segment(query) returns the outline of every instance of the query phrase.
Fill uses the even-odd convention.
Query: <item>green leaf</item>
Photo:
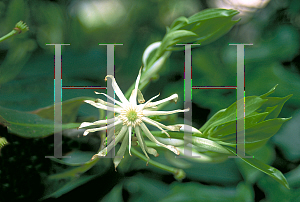
[[[19,111],[15,110],[8,109],[1,107],[0,108],[0,119],[1,123],[5,125],[11,133],[27,138],[38,138],[45,137],[52,134],[59,131],[54,131],[54,122],[50,120],[42,118],[37,115]],[[75,128],[79,127],[80,123],[69,123],[67,124],[62,124],[62,130],[68,129]]]
[[[123,183],[120,183],[116,185],[102,200],[99,200],[99,202],[123,202],[122,193]]]
[[[237,128],[236,127],[236,120],[235,120],[224,124],[222,124],[212,128],[207,132],[209,137],[212,138],[220,138],[226,136],[230,134],[236,133]],[[258,123],[260,121],[266,117],[269,113],[270,112],[267,112],[263,113],[252,113],[254,114],[245,118],[245,129],[252,127]],[[243,119],[239,119],[240,121],[244,121],[244,117]],[[238,130],[237,132],[239,132]]]
[[[56,159],[50,159],[56,162],[68,165],[75,166],[70,168],[66,169],[59,173],[48,176],[45,184],[47,185],[45,195],[42,199],[44,199],[52,197],[57,198],[66,193],[87,182],[103,174],[110,168],[111,164],[111,159],[107,158],[95,158],[97,159],[83,163],[76,163],[69,159],[68,161]],[[93,166],[93,173],[97,173],[95,175],[91,175],[83,174],[84,173],[92,168]],[[82,151],[77,151],[70,155],[73,157],[82,155]],[[77,158],[74,160],[76,161],[79,159]]]
[[[174,20],[169,29],[169,31],[171,30],[175,30],[179,29],[179,28],[184,26],[188,24],[188,22],[189,22],[187,18],[183,16],[180,17],[175,20]]]
[[[233,21],[230,19],[235,15],[239,13],[239,12],[235,10],[219,9],[206,9],[192,16],[188,19],[182,16],[176,19],[171,25],[162,41],[160,48],[156,51],[156,60],[163,55],[165,51],[181,50],[184,49],[184,46],[175,46],[176,44],[193,43],[197,43],[202,45],[210,43],[216,40],[228,32],[239,20]]]
[[[221,110],[214,115],[205,125],[200,128],[200,130],[203,134],[204,136],[208,136],[208,130],[209,130],[214,127],[219,125],[234,121],[236,120],[236,114],[242,112],[240,111],[244,112],[244,104],[240,105],[241,106],[238,110],[237,107],[237,103],[238,102],[235,102],[226,109]],[[245,115],[246,117],[255,112],[263,103],[268,101],[257,96],[249,96],[245,98]],[[244,99],[237,101],[240,102],[244,103]]]
[[[277,83],[275,86],[266,93],[260,96],[260,97],[264,99],[265,98],[269,95],[275,92],[275,90],[278,85]]]
[[[283,123],[291,119],[292,118],[275,118],[277,119],[273,119],[261,122],[252,127],[245,130],[245,143],[251,143],[258,142],[263,140],[268,139],[277,133],[277,132],[281,127]],[[212,136],[209,137],[215,139],[213,140],[218,140],[229,143],[236,143],[236,134],[235,132],[233,133],[225,136],[219,137],[210,137]]]
[[[292,95],[288,95],[288,96],[282,98],[276,97],[268,97],[264,98],[267,99],[267,103],[266,101],[257,111],[258,112],[266,111],[269,107],[273,106],[277,106],[266,118],[266,119],[270,119],[277,118],[280,113],[282,108],[285,103]]]
[[[287,189],[282,186],[280,186],[271,179],[266,177],[262,177],[258,182],[258,185],[261,190],[265,193],[266,199],[268,201],[275,201],[290,202],[299,201],[300,199],[300,188],[298,187],[296,187],[292,189]]]
[[[233,201],[254,201],[254,196],[253,191],[251,187],[241,182],[237,187],[238,188],[233,188],[213,186],[208,186],[193,182],[186,183],[171,183],[171,190],[167,196],[160,200],[162,202],[174,202],[197,201],[214,202]]]
[[[53,158],[52,160],[59,163],[67,165],[76,166],[78,167],[72,167],[68,169],[67,169],[62,172],[55,174],[49,176],[48,179],[52,180],[67,179],[76,177],[87,171],[93,167],[99,160],[101,158],[97,158],[84,163],[85,164],[77,163],[67,163],[61,160]]]
[[[200,37],[197,38],[195,43],[202,44],[200,45],[205,45],[210,43],[216,40],[227,33],[238,21],[231,21],[227,22],[226,20],[215,19],[213,20],[208,21],[210,22],[205,22],[200,25],[200,26],[193,29],[191,30],[193,31],[199,35]]]
[[[220,119],[220,117],[222,117],[224,113],[224,111],[227,109],[222,109],[220,110],[213,115],[199,130],[203,133],[206,129],[209,129],[207,128],[215,122],[215,121]]]
[[[48,182],[48,187],[47,187],[49,191],[53,188],[53,192],[48,194],[40,199],[40,200],[44,200],[48,198],[57,198],[80,186],[97,177],[99,175],[84,175],[82,176],[78,176],[74,178],[67,181],[62,181]],[[50,184],[52,186],[49,186],[49,182]]]
[[[289,186],[287,181],[283,174],[278,170],[277,169],[266,164],[254,158],[243,158],[238,155],[233,148],[225,146],[226,149],[232,153],[232,154],[237,155],[245,162],[255,168],[265,173],[270,176],[288,189],[289,189]],[[244,154],[247,156],[251,156],[252,155]]]
[[[233,16],[238,14],[239,13],[237,10],[227,9],[207,9],[202,11],[198,13],[197,13],[192,16],[188,18],[190,24],[191,23],[195,23],[199,21],[204,21],[216,18],[230,18],[230,21]]]
[[[21,41],[18,42],[18,44],[13,44],[9,50],[7,55],[4,61],[2,62],[0,72],[0,84],[2,84],[10,81],[14,79],[20,72],[30,57],[32,50],[36,45],[34,40],[26,40]]]
[[[237,164],[240,171],[243,176],[243,177],[247,183],[253,184],[257,182],[264,174],[262,172],[246,163],[241,159],[237,158],[239,159],[236,159],[236,164]],[[252,155],[256,158],[264,163],[269,164],[271,164],[275,158],[275,151],[273,147],[267,144],[257,150],[251,152],[251,156]],[[246,151],[248,151],[247,148]]]
[[[167,33],[162,41],[162,42],[158,50],[158,53],[157,53],[160,57],[166,50],[170,50],[168,48],[175,45],[179,43],[183,43],[188,42],[192,39],[198,36],[197,34],[191,31],[185,30],[177,30],[175,31],[174,31]]]
[[[78,97],[76,98],[75,98],[62,102],[62,122],[65,123],[71,123],[76,121],[76,118],[79,107],[85,102],[82,101],[87,100],[95,100],[94,98],[88,97]],[[36,110],[30,113],[36,114],[41,117],[47,119],[54,120],[54,105],[50,105],[50,106]]]
[[[62,158],[62,160],[56,159],[57,158],[52,158],[50,159],[58,163],[70,166],[79,166],[86,165],[90,160],[94,154],[94,152],[84,151],[76,150],[71,152],[65,155],[70,156],[70,158]]]

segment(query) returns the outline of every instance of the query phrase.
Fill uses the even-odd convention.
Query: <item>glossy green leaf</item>
[[[209,129],[207,128],[215,122],[215,121],[220,119],[224,113],[224,111],[227,109],[222,109],[220,110],[211,117],[199,130],[203,132],[202,133],[207,129]]]
[[[245,130],[245,143],[251,143],[258,142],[263,140],[268,139],[277,133],[277,132],[281,127],[283,123],[291,119],[292,118],[275,118],[277,119],[273,119],[261,122],[252,127]],[[220,140],[224,142],[232,143],[236,143],[236,132],[232,133],[232,134],[220,137],[217,136],[213,137],[217,140]]]
[[[191,30],[194,32],[198,34],[200,36],[197,38],[195,43],[203,45],[210,43],[216,40],[228,32],[237,22],[238,21],[229,21],[226,19],[211,19],[211,20],[203,22],[202,22],[197,26],[196,26]]]
[[[66,154],[66,156],[70,156],[70,158],[63,158],[62,160],[54,158],[51,158],[51,160],[55,161],[55,162],[70,166],[80,166],[87,165],[91,165],[93,164],[89,162],[93,156],[94,154],[94,152],[84,151],[76,150]]]
[[[175,45],[179,43],[184,43],[190,41],[192,38],[197,37],[197,34],[191,31],[187,30],[177,30],[167,33],[166,35],[162,41],[161,45],[158,50],[158,52],[164,52],[165,50],[169,50],[168,48]]]
[[[75,98],[62,102],[62,122],[65,123],[71,123],[76,121],[76,118],[79,107],[85,102],[82,101],[87,100],[94,100],[94,98],[88,97],[77,97],[79,98]],[[54,105],[52,105],[50,106],[36,110],[30,113],[36,114],[41,117],[47,119],[54,120]]]
[[[243,177],[247,183],[255,184],[264,174],[262,172],[246,163],[241,159],[237,158],[239,159],[236,159],[236,164],[237,164],[240,171],[243,176]],[[266,164],[271,164],[275,158],[275,151],[273,147],[267,144],[265,145],[259,149],[252,152],[251,153],[255,158],[261,161]],[[248,152],[247,148],[246,147],[246,152]]]
[[[231,20],[233,16],[239,13],[239,12],[235,10],[225,9],[206,9],[188,18],[188,19],[182,16],[178,18],[171,24],[170,28],[167,28],[167,32],[165,36],[162,41],[161,45],[157,51],[156,56],[157,59],[163,55],[165,51],[176,50],[183,50],[185,46],[174,46],[177,44],[191,43],[195,43],[207,44],[212,42],[216,40],[228,32],[239,20],[235,21]]]
[[[278,84],[275,85],[275,86],[266,93],[260,96],[260,97],[264,99],[271,94],[274,93],[276,88],[277,88]]]
[[[184,26],[187,25],[189,21],[186,17],[182,16],[180,17],[175,20],[174,20],[169,29],[170,30],[175,30],[179,29],[179,28]]]
[[[229,18],[231,21],[231,18],[239,13],[237,10],[227,9],[207,9],[202,11],[198,13],[197,13],[192,16],[188,18],[190,24],[191,23],[195,23],[200,21],[204,21],[216,18]]]
[[[205,136],[207,136],[208,129],[210,129],[216,126],[230,122],[236,120],[236,114],[240,112],[244,112],[244,105],[243,103],[239,109],[237,109],[237,102],[236,102],[235,102],[223,111],[221,111],[217,112],[217,114],[213,116],[211,121],[209,120],[210,125],[206,124],[202,127],[200,129],[204,135]],[[250,96],[245,98],[245,114],[246,118],[248,116],[257,110],[263,103],[268,101],[257,96]],[[237,101],[240,102],[244,103],[244,99]]]
[[[286,179],[282,173],[278,170],[277,169],[266,164],[260,161],[255,158],[243,158],[239,156],[243,161],[255,168],[265,173],[270,176],[288,189],[289,189],[289,185]],[[237,155],[234,148],[229,147],[225,146],[225,148],[232,153],[232,154]],[[252,155],[244,154],[247,156],[251,156]]]
[[[266,118],[266,119],[270,119],[277,118],[281,111],[283,106],[285,103],[292,95],[288,95],[288,96],[282,98],[278,97],[268,97],[264,98],[267,99],[267,102],[266,102],[256,111],[261,112],[268,110],[266,109],[272,106],[276,106],[276,107]]]
[[[209,137],[214,138],[218,138],[226,136],[230,134],[236,133],[237,128],[236,127],[236,120],[223,124],[219,125],[210,129],[207,133],[208,133]],[[264,119],[269,113],[270,112],[267,112],[263,113],[252,113],[254,114],[245,118],[245,129],[252,127],[257,124],[260,120]],[[244,121],[244,119],[240,119],[240,121]]]
[[[54,122],[50,120],[42,118],[37,115],[19,111],[15,110],[8,109],[1,107],[0,108],[0,116],[2,117],[0,120],[8,129],[10,132],[23,137],[28,138],[38,138],[45,137],[52,134],[59,131],[54,131]],[[67,124],[62,124],[62,129],[68,129],[75,128],[79,127],[80,123],[69,123]]]

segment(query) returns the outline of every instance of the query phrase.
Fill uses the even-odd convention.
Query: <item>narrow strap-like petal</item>
[[[95,91],[94,90],[95,94],[101,94],[105,96],[117,104],[122,107],[125,107],[123,106],[125,105],[120,102],[116,100],[108,95],[104,93],[99,93]]]
[[[178,95],[176,94],[174,94],[170,96],[169,97],[155,102],[151,102],[147,103],[144,107],[144,109],[146,108],[153,107],[168,101],[172,100],[176,101],[174,102],[176,103],[178,99]]]
[[[122,103],[127,104],[128,104],[128,100],[127,100],[122,92],[119,87],[115,79],[112,75],[107,75],[105,79],[107,79],[107,77],[111,78],[112,80],[112,86],[115,92],[119,98]]]
[[[188,109],[183,109],[185,110],[180,110],[164,111],[154,111],[144,110],[143,113],[145,116],[160,115],[167,115],[176,113],[181,112],[186,112],[190,110]]]
[[[169,125],[167,126],[158,122],[147,117],[142,117],[144,118],[151,122],[153,122],[160,126],[162,128],[172,131],[180,131],[180,127],[182,126],[178,125]]]
[[[126,149],[128,142],[128,133],[126,133],[126,134],[118,151],[115,157],[114,158],[113,162],[115,166],[115,171],[117,167],[123,158],[125,154]]]
[[[104,105],[107,106],[115,108],[120,108],[120,106],[116,105],[113,104],[105,101],[101,99],[97,98],[95,101],[95,103],[99,103]]]
[[[157,95],[148,100],[146,103],[138,105],[138,106],[140,109],[144,109],[145,107],[146,106],[153,100],[159,96],[160,94]]]
[[[134,90],[133,90],[131,95],[129,99],[129,102],[135,105],[137,105],[137,103],[136,98],[137,100],[138,87],[141,75],[141,70],[140,68],[139,73],[137,77]]]
[[[191,126],[184,124],[177,124],[172,126],[179,126],[180,127],[180,131],[186,132],[190,132],[200,134],[202,134],[202,132],[195,128]],[[191,131],[188,131],[188,129],[190,126]]]
[[[151,133],[143,122],[140,125],[141,129],[143,130],[145,134],[149,139],[150,141],[155,142],[155,143],[168,149],[177,155],[181,154],[180,153],[177,148],[171,145],[167,145],[163,144],[156,140],[154,136]]]
[[[100,103],[97,103],[91,100],[84,100],[84,102],[85,102],[97,108],[98,108],[109,111],[113,111],[119,113],[121,113],[121,108],[115,108],[106,106]]]
[[[131,153],[131,136],[132,130],[132,126],[128,126],[129,142],[129,152],[130,156],[132,156]]]
[[[83,134],[85,137],[88,133],[93,132],[99,131],[106,130],[114,126],[123,123],[121,122],[123,121],[120,120],[116,121],[116,122],[106,126],[98,128],[88,129],[83,133]]]
[[[169,137],[171,136],[157,124],[159,122],[155,123],[152,119],[146,117],[142,117],[142,120],[158,128]]]
[[[141,138],[143,138],[141,134],[141,130],[139,126],[136,126],[135,128],[136,136],[138,140],[139,144],[141,148],[148,160],[147,163],[147,165],[149,161],[149,157],[146,151],[146,144],[145,146],[143,139]]]
[[[156,157],[159,156],[158,152],[153,148],[147,146],[143,136],[141,132],[141,131],[140,129],[141,139],[145,147],[146,152],[150,154],[151,154]]]
[[[118,120],[117,118],[110,118],[112,119],[99,120],[91,123],[89,122],[85,122],[81,123],[81,125],[77,128],[82,128],[94,125],[110,124],[111,123]]]
[[[95,158],[95,156],[100,156],[98,157],[105,156],[106,156],[107,152],[108,152],[123,138],[127,130],[127,126],[123,126],[119,134],[116,136],[115,141],[111,141],[109,145],[103,149],[98,153],[96,155],[95,154],[93,158]]]

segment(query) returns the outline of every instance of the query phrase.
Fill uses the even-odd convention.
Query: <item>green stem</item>
[[[29,28],[23,21],[19,21],[15,26],[11,32],[0,38],[0,42],[1,42],[17,34],[17,33],[22,34],[20,33],[24,33],[29,30]]]
[[[0,42],[1,42],[17,34],[18,32],[16,30],[12,30],[11,32],[0,38]]]
[[[131,147],[131,153],[139,158],[144,161],[149,163],[149,164],[166,171],[172,173],[177,180],[182,180],[185,176],[185,172],[181,169],[179,169],[162,164],[157,162],[150,159],[149,160],[142,154],[135,149],[136,148]]]

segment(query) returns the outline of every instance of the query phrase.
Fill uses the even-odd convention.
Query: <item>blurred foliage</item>
[[[117,173],[113,171],[110,159],[98,162],[92,167],[84,167],[83,163],[97,151],[100,144],[99,137],[91,136],[83,138],[76,138],[83,131],[67,130],[63,133],[64,154],[73,156],[77,161],[71,161],[64,159],[59,162],[51,161],[43,157],[53,153],[53,137],[26,139],[7,132],[5,125],[12,131],[20,131],[26,136],[36,130],[42,137],[53,133],[53,128],[46,132],[38,127],[28,129],[29,124],[54,125],[39,109],[47,110],[50,115],[53,102],[53,56],[54,48],[44,44],[59,43],[72,44],[62,48],[62,70],[63,86],[105,86],[106,66],[106,48],[97,44],[124,43],[115,47],[115,76],[123,91],[131,86],[142,63],[142,56],[146,47],[154,42],[162,40],[166,32],[165,28],[180,16],[188,17],[208,7],[207,1],[199,0],[171,1],[173,0],[125,1],[75,1],[1,0],[0,5],[0,36],[7,34],[19,20],[23,20],[31,29],[24,34],[15,36],[0,43],[0,75],[1,137],[5,137],[8,143],[1,148],[0,171],[0,201],[17,201],[23,199],[34,201],[42,197],[60,197],[61,201],[70,199],[96,201],[195,201],[278,201],[299,201],[300,175],[299,139],[300,77],[299,33],[300,5],[299,0],[271,1],[266,7],[254,12],[249,21],[244,23],[237,23],[229,33],[209,45],[196,47],[192,50],[193,72],[193,86],[234,86],[236,82],[236,48],[228,45],[230,43],[253,43],[253,46],[245,46],[245,90],[246,96],[263,94],[277,84],[279,84],[272,96],[284,98],[278,102],[283,102],[287,95],[294,94],[285,104],[280,106],[271,100],[275,107],[272,112],[281,107],[276,117],[292,117],[272,139],[268,144],[250,153],[262,162],[273,166],[282,171],[290,185],[289,190],[242,161],[232,159],[216,164],[203,164],[183,159],[181,165],[190,166],[184,169],[187,176],[183,182],[175,182],[172,176],[161,170],[152,166],[146,166],[144,162],[136,158],[124,158]],[[183,91],[184,51],[172,52],[158,74],[150,80],[151,84],[143,90],[145,101],[160,92],[162,98],[175,93],[179,95],[178,106],[183,106]],[[203,90],[193,90],[193,127],[200,128],[214,114],[220,110],[229,106],[236,101],[235,90],[227,89]],[[68,122],[80,122],[84,120],[96,120],[99,115],[92,106],[81,105],[79,101],[74,101],[74,107],[69,108],[73,113]],[[62,99],[65,101],[80,97],[89,97],[94,95],[93,90],[76,90],[62,90]],[[175,157],[162,150],[156,161],[172,166],[174,162],[168,162]],[[168,117],[166,121],[182,123],[181,117]],[[35,115],[27,113],[25,117],[19,117],[19,111],[35,111]],[[165,106],[166,111],[175,107],[173,103]],[[27,121],[27,125],[19,125],[18,121]],[[67,177],[55,175],[64,171]],[[76,175],[86,170],[81,179]],[[28,120],[37,118],[34,124]]]

